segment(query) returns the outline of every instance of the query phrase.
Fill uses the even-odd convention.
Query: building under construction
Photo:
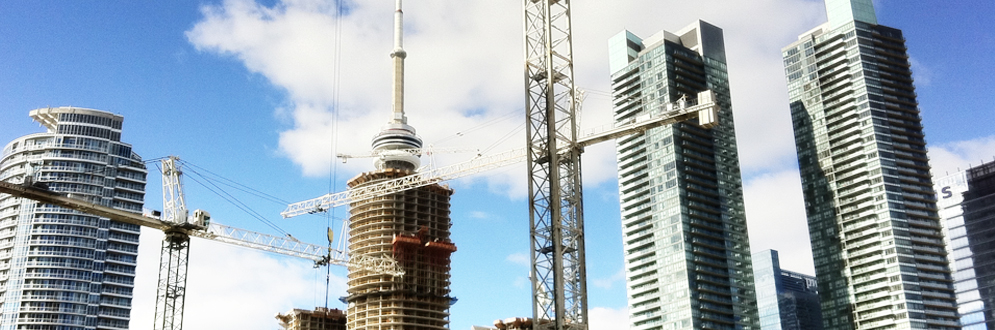
[[[280,321],[281,329],[290,330],[346,330],[346,314],[341,310],[318,307],[313,310],[294,309],[284,314],[277,314],[276,319]]]
[[[450,295],[450,256],[457,248],[450,240],[450,197],[453,192],[448,188],[435,184],[355,202],[350,205],[349,242],[350,257],[354,259],[393,257],[405,273],[402,277],[354,267],[349,268],[347,296],[348,328],[352,330],[448,330],[448,311],[453,299]],[[373,140],[373,149],[378,158],[375,163],[376,170],[361,174],[348,182],[350,189],[414,174],[420,164],[417,150],[422,147],[422,141],[407,123],[403,107],[403,64],[406,54],[401,44],[402,26],[401,0],[396,0],[395,23],[395,47],[391,54],[394,64],[392,117]]]
[[[437,185],[433,185],[378,197],[351,204],[349,249],[352,257],[392,255],[406,274],[398,277],[361,269],[351,269],[348,278],[348,298],[349,330],[379,329],[388,330],[411,329],[447,329],[450,301],[450,254],[457,249],[449,240],[450,234],[449,200],[453,190]],[[362,174],[349,182],[350,188],[411,174],[410,170],[387,168]]]

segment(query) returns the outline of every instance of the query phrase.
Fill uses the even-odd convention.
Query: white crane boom
[[[323,212],[331,208],[344,205],[354,201],[362,200],[396,192],[411,189],[466,176],[523,161],[525,153],[523,149],[516,149],[489,156],[479,157],[466,162],[439,168],[375,184],[326,195],[316,198],[291,204],[281,215],[286,218],[312,213]]]
[[[374,150],[367,152],[347,154],[345,153],[339,153],[335,155],[342,160],[343,164],[352,158],[368,158],[383,157],[392,154],[408,154],[418,156],[423,155],[421,154],[429,155],[441,153],[453,153],[476,152],[480,150],[476,149],[452,148],[435,148],[430,147],[426,148],[402,149],[388,149]]]
[[[329,209],[357,201],[464,177],[524,161],[526,153],[524,149],[515,149],[488,156],[481,156],[465,162],[439,168],[371,185],[330,194],[291,204],[281,214],[285,219],[301,215],[323,212]],[[716,112],[718,105],[714,103],[712,90],[699,93],[697,102],[683,100],[668,104],[661,111],[652,111],[652,114],[638,117],[627,123],[604,126],[584,131],[576,143],[581,148],[627,135],[644,131],[651,128],[699,117],[699,125],[707,128],[715,125]],[[570,146],[559,146],[562,150]]]
[[[239,246],[307,259],[320,263],[326,263],[354,267],[362,267],[369,270],[401,277],[405,273],[392,258],[367,258],[355,261],[350,260],[346,252],[317,245],[305,243],[290,238],[273,236],[214,223],[206,227],[191,223],[177,224],[116,209],[63,195],[37,187],[23,185],[0,181],[0,192],[78,211],[111,219],[115,221],[153,228],[164,231],[171,230],[185,230],[189,235]]]

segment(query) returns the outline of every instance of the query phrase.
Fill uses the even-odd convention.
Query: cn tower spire
[[[404,98],[404,60],[406,57],[406,53],[403,48],[403,21],[402,0],[396,0],[396,8],[394,16],[394,48],[390,55],[393,59],[393,89],[392,106],[393,114],[391,123],[406,124],[407,121],[404,112],[403,104]]]
[[[377,169],[384,169],[388,168],[408,170],[416,170],[420,165],[420,153],[411,154],[410,149],[419,149],[423,146],[421,138],[417,136],[414,128],[408,125],[404,110],[404,61],[406,54],[403,48],[403,23],[402,0],[396,0],[396,7],[394,15],[394,47],[390,55],[393,61],[392,116],[386,125],[382,127],[381,132],[373,138],[372,145],[374,152],[380,156],[374,163]]]

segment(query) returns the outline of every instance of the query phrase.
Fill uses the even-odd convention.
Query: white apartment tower
[[[121,223],[63,208],[0,194],[0,330],[31,329],[85,330],[94,329],[128,329],[139,239],[139,226]],[[23,136],[7,144],[0,158],[0,180],[15,183],[32,182],[58,193],[69,194],[102,205],[138,213],[142,211],[147,171],[141,158],[133,152],[131,146],[120,141],[123,116],[103,111],[71,107],[33,109],[29,116],[47,128],[47,132]]]

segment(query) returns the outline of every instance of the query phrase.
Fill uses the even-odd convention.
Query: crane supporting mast
[[[186,230],[167,229],[162,244],[159,276],[157,290],[154,330],[182,330],[188,266],[188,259],[190,244],[190,238]]]
[[[572,47],[570,0],[524,0],[525,76],[527,123],[527,163],[529,179],[533,315],[537,329],[565,330],[569,329],[586,330],[588,326],[587,311],[586,279],[580,158],[582,149],[577,143],[578,136],[575,112],[577,99],[575,94]]]

